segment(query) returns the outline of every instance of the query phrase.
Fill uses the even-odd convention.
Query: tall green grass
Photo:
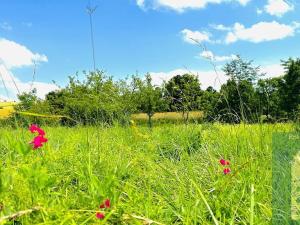
[[[44,127],[49,140],[42,149],[34,151],[27,145],[33,135],[25,129],[0,128],[0,218],[24,210],[38,207],[37,211],[20,216],[14,219],[24,224],[155,224],[271,224],[271,184],[271,161],[272,132],[280,131],[284,132],[293,129],[290,124],[258,125],[211,125],[168,125],[155,126],[151,131],[145,127],[120,127],[106,128],[96,127],[58,128]],[[100,204],[106,198],[112,199],[112,208],[106,212],[106,217],[104,221],[97,220],[95,216]],[[221,158],[229,159],[232,172],[227,175],[223,175],[223,167],[218,163]]]

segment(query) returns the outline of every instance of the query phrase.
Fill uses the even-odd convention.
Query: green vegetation
[[[183,119],[187,124],[191,111],[203,111],[203,121],[231,123],[245,123],[295,121],[299,118],[300,106],[300,59],[289,59],[283,62],[286,72],[280,77],[268,79],[262,79],[262,74],[259,67],[253,65],[253,61],[247,61],[239,57],[226,64],[223,69],[228,79],[226,83],[222,85],[220,90],[216,91],[212,87],[202,90],[197,76],[190,74],[178,75],[159,86],[154,86],[148,73],[144,79],[134,75],[130,79],[116,80],[100,71],[84,73],[85,79],[79,79],[78,76],[70,77],[67,86],[47,95],[45,100],[38,99],[34,91],[19,95],[20,104],[16,106],[16,115],[11,119],[12,125],[17,121],[24,124],[32,123],[45,124],[59,123],[63,125],[72,126],[77,124],[86,125],[101,125],[110,126],[115,124],[128,125],[132,114],[139,113],[146,113],[148,117],[148,126],[152,127],[152,117],[159,112],[177,112],[182,114]],[[45,117],[20,115],[23,111],[35,114],[64,116],[61,121],[53,121],[53,117],[47,121]]]
[[[278,131],[287,132],[293,129],[290,124],[234,125],[205,124],[201,125],[168,125],[155,126],[152,130],[145,127],[114,127],[110,128],[92,127],[76,127],[72,128],[62,127],[44,127],[48,141],[43,148],[34,151],[27,143],[34,137],[28,130],[22,129],[0,128],[0,147],[1,167],[0,174],[0,218],[24,210],[36,208],[37,210],[14,219],[25,224],[152,224],[170,224],[270,224],[271,216],[271,192],[272,133]],[[104,198],[111,198],[112,208],[106,211],[105,220],[97,220],[95,214]],[[232,173],[223,175],[223,168],[218,161],[222,158],[229,160]]]

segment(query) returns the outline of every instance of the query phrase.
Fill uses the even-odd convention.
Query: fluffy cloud
[[[223,72],[218,72],[218,74],[217,74],[213,71],[201,71],[193,70],[181,69],[177,69],[169,72],[151,72],[150,74],[152,78],[152,81],[154,85],[161,85],[164,81],[168,81],[169,80],[173,77],[177,75],[182,75],[187,73],[196,75],[198,77],[201,84],[201,89],[205,89],[210,86],[212,86],[217,89],[220,89],[221,85],[226,82],[227,79]]]
[[[164,81],[168,81],[169,80],[173,77],[177,75],[182,75],[187,73],[196,75],[199,79],[201,86],[202,89],[206,89],[207,87],[212,86],[214,89],[219,90],[220,89],[222,84],[226,83],[228,77],[226,77],[223,71],[217,71],[217,74],[216,72],[212,70],[208,71],[192,70],[182,69],[177,69],[172,71],[166,72],[151,72],[150,74],[152,78],[152,81],[154,85],[161,85]],[[280,76],[284,74],[284,70],[282,66],[279,64],[269,64],[271,65],[262,66],[260,71],[266,73],[266,78],[276,77]]]
[[[182,36],[184,41],[191,44],[195,44],[203,42],[210,42],[210,34],[206,32],[194,31],[187,29],[185,29],[181,31]]]
[[[280,17],[282,16],[289,11],[295,10],[294,9],[294,5],[288,3],[284,0],[268,0],[268,2],[266,6],[264,7],[265,11],[271,15],[277,16]]]
[[[200,53],[200,56],[210,60],[218,62],[222,62],[234,59],[238,56],[231,54],[233,55],[227,56],[219,56],[214,54],[213,52],[209,51],[204,51]]]
[[[145,1],[146,0],[136,0],[137,5],[142,8],[144,7]]]
[[[233,26],[232,31],[228,32],[228,33],[225,40],[226,43],[232,43],[237,41],[240,40],[248,41],[256,43],[275,40],[283,39],[290,36],[294,36],[295,32],[299,27],[299,23],[294,22],[290,25],[285,24],[281,24],[275,21],[271,22],[260,22],[251,26],[251,27],[247,28],[243,25],[239,23],[235,23],[234,28]]]
[[[178,12],[182,12],[188,9],[200,9],[204,8],[209,4],[219,4],[225,2],[237,2],[242,5],[246,5],[247,3],[251,1],[252,0],[149,0],[147,1],[153,4],[151,5],[155,8],[165,7],[174,10]],[[146,0],[136,0],[138,6],[143,7],[145,3]]]
[[[47,56],[32,52],[24,46],[19,44],[15,42],[4,39],[0,39],[0,74],[1,78],[4,82],[4,86],[2,81],[0,84],[0,90],[8,91],[10,96],[5,97],[11,99],[16,99],[16,95],[19,92],[27,92],[35,88],[37,89],[37,94],[39,98],[44,98],[47,93],[54,90],[58,89],[56,85],[47,83],[39,82],[23,82],[16,77],[11,71],[12,68],[19,68],[27,66],[32,66],[36,62],[47,62]]]
[[[30,66],[34,64],[34,62],[47,62],[48,60],[46,56],[45,55],[41,55],[37,53],[33,53],[28,49],[24,46],[12,41],[4,39],[0,39],[0,60],[4,63],[7,68],[13,68],[26,66]]]

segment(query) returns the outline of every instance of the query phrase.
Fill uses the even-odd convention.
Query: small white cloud
[[[191,44],[195,44],[205,42],[210,42],[210,33],[206,32],[194,31],[187,29],[185,29],[181,31],[182,36],[184,41]]]
[[[137,5],[142,8],[144,7],[145,1],[146,0],[136,0]]]
[[[263,10],[258,8],[256,11],[258,15],[261,15],[263,12]]]
[[[212,24],[209,26],[216,30],[223,31],[227,31],[231,30],[231,27],[228,27],[222,24]]]
[[[4,30],[11,31],[12,30],[12,26],[8,23],[7,22],[3,22],[1,23],[0,24],[0,28]]]
[[[207,59],[217,62],[222,62],[232,60],[237,58],[237,56],[233,54],[228,56],[219,56],[214,54],[213,52],[209,51],[204,51],[200,53],[200,56]]]
[[[30,28],[31,28],[33,24],[30,22],[22,22],[22,25],[27,27]]]
[[[252,0],[238,0],[238,1],[241,5],[245,6]]]
[[[237,2],[243,6],[252,0],[148,0],[148,2],[152,3],[153,8],[158,8],[163,7],[171,9],[178,12],[184,12],[185,10],[192,9],[200,9],[204,8],[209,4],[218,4],[230,2]],[[146,0],[137,0],[137,4],[143,8],[144,4]]]
[[[261,68],[261,72],[266,74],[265,78],[268,78],[277,77],[281,76],[285,74],[285,71],[284,67],[280,64],[269,64],[271,65],[262,66]]]
[[[0,60],[4,63],[7,68],[13,68],[25,66],[30,66],[34,64],[34,62],[46,62],[48,61],[47,56],[32,52],[24,46],[12,41],[1,38],[0,39]]]
[[[286,13],[290,11],[294,10],[294,5],[293,5],[289,3],[284,0],[268,0],[268,2],[266,6],[264,7],[266,12],[270,14],[271,15],[279,17],[283,16]]]
[[[225,43],[232,43],[237,41],[240,40],[248,41],[256,43],[267,41],[278,40],[283,39],[290,36],[294,36],[295,32],[299,26],[296,22],[292,23],[291,25],[281,24],[275,21],[271,22],[260,22],[251,26],[251,27],[247,28],[243,25],[239,23],[235,23],[235,24],[232,29],[232,31],[228,32],[227,37],[226,35]]]

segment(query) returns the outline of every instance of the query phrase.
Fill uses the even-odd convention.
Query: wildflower
[[[106,199],[100,206],[101,209],[106,208],[110,208],[111,204],[110,199]]]
[[[29,128],[29,131],[30,129],[31,133],[33,133],[37,132],[39,134],[37,135],[44,136],[45,134],[44,130],[41,129],[41,128],[34,124],[32,124]]]
[[[44,137],[39,135],[40,136],[36,136],[31,143],[32,145],[33,143],[33,148],[35,149],[39,148],[43,146],[43,142],[44,143],[48,141],[48,139]]]
[[[231,172],[230,168],[225,168],[223,171],[225,175],[226,175]]]
[[[98,212],[96,214],[97,219],[104,219],[105,216],[104,213]]]
[[[221,159],[220,162],[221,165],[225,166],[226,165],[230,165],[230,162],[225,160],[226,159]]]

